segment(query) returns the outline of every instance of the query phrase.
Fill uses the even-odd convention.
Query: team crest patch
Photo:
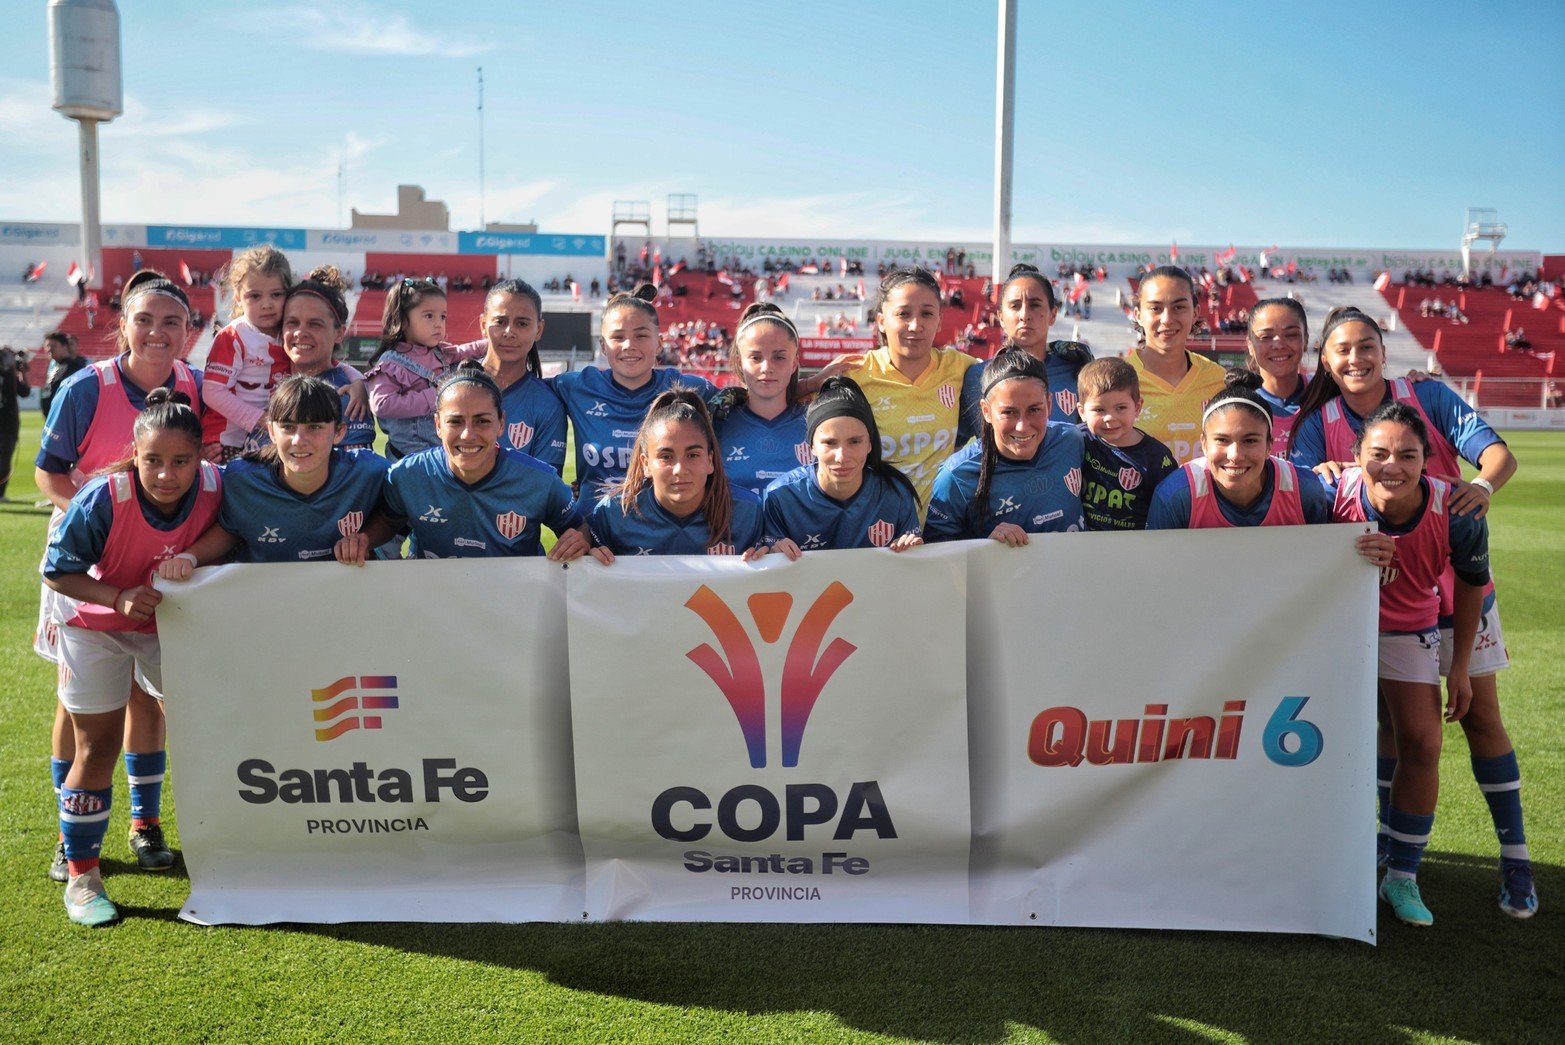
[[[1055,393],[1055,399],[1058,407],[1061,412],[1068,415],[1076,411],[1079,404],[1077,393],[1069,390],[1061,390]]]
[[[949,409],[955,407],[957,400],[957,392],[956,387],[948,383],[941,385],[938,391],[938,398],[943,407]]]
[[[508,435],[511,445],[516,448],[523,448],[529,444],[534,434],[534,428],[521,420],[508,425]]]
[[[802,442],[795,445],[794,449],[796,458],[801,466],[809,466],[813,461],[813,456],[810,444],[806,442]]]
[[[1127,492],[1139,487],[1142,477],[1142,473],[1134,467],[1123,467],[1119,470],[1118,477],[1121,488]]]
[[[732,555],[737,553],[734,544],[721,542],[709,546],[706,550],[706,554],[711,555]]]
[[[872,544],[876,547],[887,547],[895,537],[895,528],[891,522],[884,520],[878,520],[868,528],[868,536]]]
[[[1078,466],[1069,470],[1064,477],[1064,483],[1068,490],[1074,495],[1079,495],[1081,487],[1081,470]]]
[[[350,511],[337,521],[337,527],[340,534],[345,537],[360,532],[364,517],[362,511]]]
[[[511,540],[518,536],[526,528],[527,518],[513,511],[496,516],[495,521],[497,529],[504,539]]]

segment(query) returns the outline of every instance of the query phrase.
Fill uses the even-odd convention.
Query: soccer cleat
[[[1390,905],[1396,917],[1406,924],[1417,926],[1433,925],[1434,915],[1424,904],[1415,878],[1392,878],[1388,876],[1382,882],[1379,888],[1379,897]]]
[[[141,829],[132,828],[129,835],[129,845],[136,857],[139,868],[148,870],[166,870],[171,868],[175,861],[174,855],[165,842],[160,824],[149,824]]]
[[[63,838],[59,838],[57,843],[49,869],[48,875],[51,880],[58,883],[66,883],[69,878],[69,870],[65,850],[65,844]]]
[[[77,924],[92,927],[109,925],[119,920],[119,913],[116,907],[108,898],[98,869],[94,868],[83,874],[69,878],[64,894],[64,902],[70,920]]]
[[[1516,919],[1529,919],[1536,913],[1539,905],[1529,861],[1520,861],[1513,863],[1507,862],[1502,868],[1502,886],[1499,897],[1499,906],[1502,912]]]

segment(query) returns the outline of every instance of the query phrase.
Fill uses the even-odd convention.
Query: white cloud
[[[415,26],[407,17],[366,5],[356,4],[334,4],[327,8],[297,7],[279,15],[275,24],[289,24],[291,33],[302,32],[306,46],[313,50],[363,55],[468,57],[490,50],[490,45],[478,40],[450,35],[434,29]]]

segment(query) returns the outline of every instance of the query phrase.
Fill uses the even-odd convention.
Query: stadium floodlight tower
[[[668,238],[673,239],[675,226],[689,227],[691,239],[700,240],[697,213],[698,198],[696,194],[680,193],[669,195],[667,199],[667,217],[666,221]]]
[[[1471,279],[1471,249],[1474,242],[1481,240],[1490,242],[1489,257],[1493,258],[1508,231],[1507,225],[1497,220],[1497,210],[1493,208],[1480,208],[1468,207],[1461,249],[1463,275]]]
[[[611,224],[611,234],[607,243],[607,259],[612,270],[614,266],[614,252],[622,225],[642,229],[646,240],[650,240],[653,234],[651,221],[650,202],[616,200],[613,204]]]
[[[98,123],[110,121],[123,113],[119,18],[115,0],[49,0],[49,25],[53,108],[79,124],[82,207],[81,239],[84,258],[82,267],[94,280],[101,271],[101,244],[99,174],[97,134]]]

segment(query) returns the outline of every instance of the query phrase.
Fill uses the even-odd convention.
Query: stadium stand
[[[1387,303],[1396,309],[1403,325],[1437,360],[1443,372],[1455,379],[1474,379],[1471,386],[1479,406],[1537,407],[1538,403],[1537,383],[1553,374],[1555,357],[1565,346],[1565,312],[1557,298],[1540,311],[1528,300],[1514,299],[1501,287],[1459,289],[1447,286],[1425,287],[1390,283],[1382,293]],[[1522,328],[1531,347],[1518,350],[1507,345],[1507,334]],[[1438,299],[1444,307],[1445,314],[1423,307]],[[1451,318],[1452,304],[1465,320]]]

